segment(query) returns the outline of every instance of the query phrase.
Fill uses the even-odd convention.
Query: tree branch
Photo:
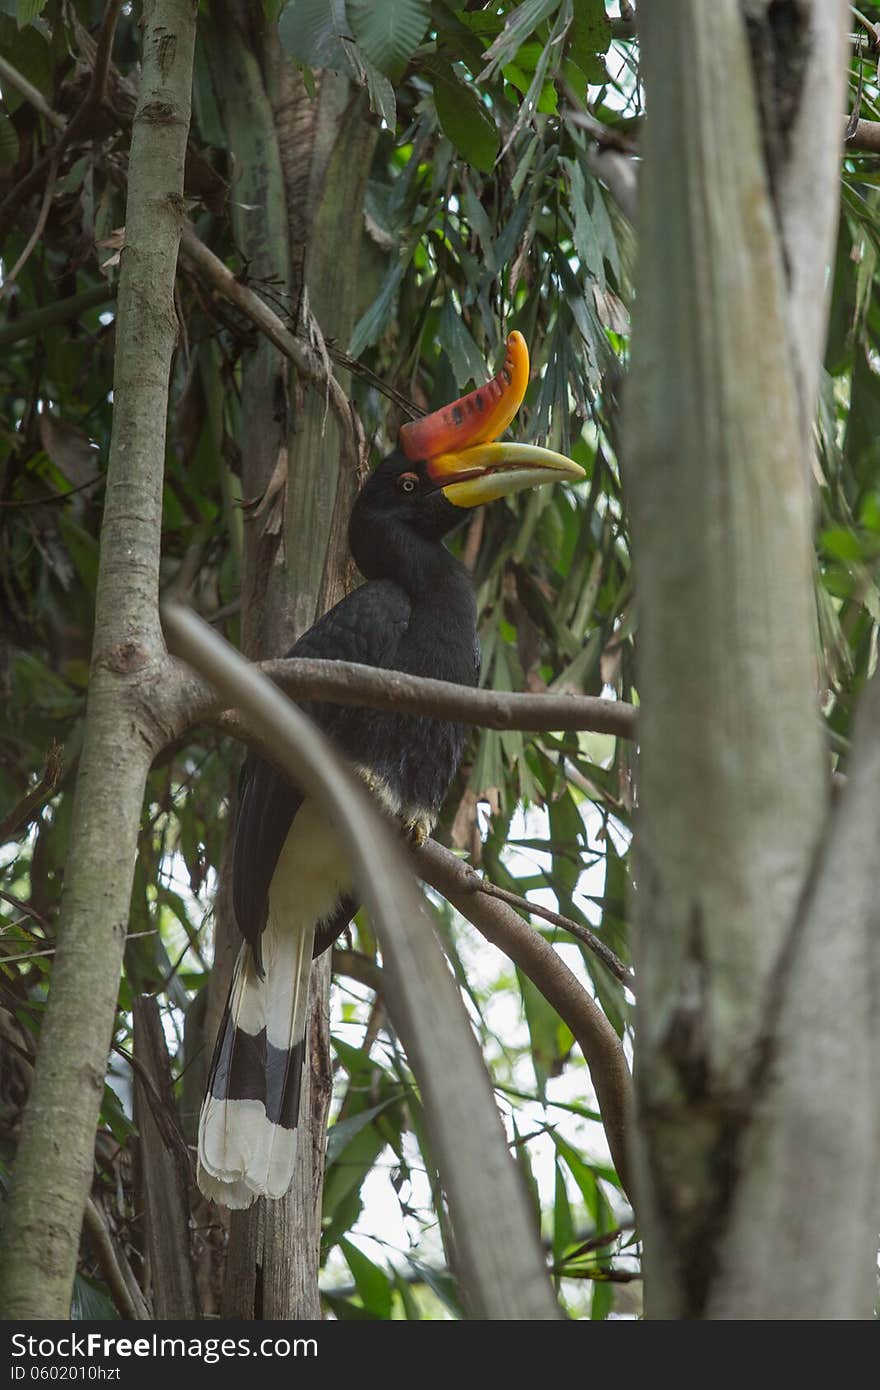
[[[473,871],[436,842],[430,841],[412,853],[419,875],[446,898],[487,938],[519,966],[554,1008],[573,1033],[588,1064],[616,1171],[627,1194],[632,1193],[628,1138],[631,1078],[621,1042],[608,1020],[552,947],[508,905],[484,893],[474,893],[472,883]]]
[[[852,134],[846,140],[845,149],[874,154],[880,154],[880,122],[859,119]]]
[[[413,713],[465,722],[488,728],[533,731],[594,731],[631,739],[636,735],[637,708],[624,702],[584,696],[523,694],[478,689],[347,662],[299,658],[289,658],[259,662],[256,668],[294,699],[318,699],[338,704],[397,710],[404,706]],[[210,722],[236,737],[248,737],[240,714],[219,708],[222,703],[206,684],[185,671],[180,682],[174,682],[173,701],[177,716],[173,721],[178,732],[195,723]]]
[[[721,1268],[710,1317],[872,1319],[876,1292],[877,1159],[880,1148],[880,909],[876,887],[876,867],[880,858],[880,682],[876,674],[867,684],[858,708],[847,780],[831,816],[767,989],[764,1019],[748,1094],[754,1103],[749,1144],[761,1160],[745,1166],[725,1267]],[[738,1272],[748,1267],[757,1232],[774,1232],[775,1263],[786,1277],[770,1279],[763,1290]],[[828,1202],[838,1207],[835,1222],[827,1222]],[[823,1274],[831,1266],[837,1271],[831,1287]]]
[[[52,741],[47,756],[45,770],[39,782],[31,788],[0,822],[0,845],[7,843],[18,832],[30,822],[36,812],[53,793],[58,785],[63,767],[63,750],[61,745]]]
[[[41,333],[47,329],[75,318],[87,310],[115,299],[118,287],[106,282],[89,288],[79,293],[60,300],[11,321],[0,327],[0,351],[16,342]]]
[[[62,130],[66,124],[65,118],[49,106],[41,92],[4,57],[0,54],[0,81],[14,87],[28,102],[32,107],[57,129]]]
[[[259,296],[239,281],[223,262],[200,240],[190,224],[184,224],[180,248],[189,261],[219,293],[242,312],[293,364],[304,379],[325,390],[346,438],[353,438],[359,450],[363,440],[360,423],[344,391],[328,368],[326,360],[302,338],[291,333],[278,316]]]
[[[498,886],[471,869],[471,891],[488,895],[526,912],[540,917],[570,933],[595,954],[616,978],[630,989],[634,989],[635,981],[633,973],[603,941],[583,925],[552,910]]]
[[[106,1221],[100,1209],[90,1196],[86,1202],[84,1213],[84,1225],[92,1242],[95,1255],[116,1307],[123,1318],[131,1320],[149,1320],[152,1316],[142,1296],[136,1301],[126,1282]]]

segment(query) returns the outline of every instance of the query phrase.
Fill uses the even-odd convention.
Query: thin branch
[[[43,234],[55,189],[58,165],[58,155],[54,151],[50,160],[49,171],[39,212],[35,225],[21,253],[0,287],[0,298],[9,294],[19,273],[26,264]]]
[[[133,1320],[148,1320],[151,1315],[142,1296],[137,1303],[130,1291],[120,1266],[112,1239],[104,1217],[94,1200],[89,1196],[84,1211],[84,1224],[91,1240],[94,1251],[115,1305],[123,1318]]]
[[[106,483],[106,474],[98,473],[80,485],[62,491],[50,493],[44,496],[21,499],[0,501],[0,509],[17,510],[32,506],[44,506],[53,505],[66,501],[72,496],[82,492],[100,483]]]
[[[628,988],[633,989],[635,984],[634,974],[604,942],[585,926],[550,909],[502,888],[479,875],[475,870],[471,869],[472,881],[472,891],[486,894],[528,913],[542,918],[572,934],[597,956],[611,973]]]
[[[866,17],[860,10],[853,5],[850,5],[851,12],[855,18],[863,27],[867,32],[870,38],[871,45],[875,50],[880,48],[880,28]]]
[[[65,118],[49,106],[41,92],[7,59],[0,54],[0,81],[13,87],[22,95],[35,110],[57,129],[62,130],[66,124]]]
[[[107,0],[106,6],[97,42],[94,63],[87,100],[94,106],[102,105],[106,97],[107,80],[116,28],[119,16],[122,9],[123,0]]]
[[[631,156],[638,153],[638,143],[628,134],[599,120],[590,112],[577,103],[577,98],[571,87],[566,84],[566,95],[573,104],[563,109],[560,114],[563,120],[587,132],[602,150],[609,149]]]
[[[51,931],[51,923],[48,919],[22,900],[5,890],[0,889],[0,900],[4,901],[19,910],[39,923],[45,932]]]
[[[19,963],[41,957],[56,955],[57,947],[46,948],[46,949],[9,956],[0,954],[0,965],[7,965],[13,963]],[[157,934],[155,929],[152,930],[126,934],[126,940],[149,936]]]
[[[39,334],[48,329],[75,318],[87,310],[115,299],[117,291],[116,284],[106,282],[99,285],[94,285],[78,294],[60,300],[9,322],[0,328],[0,350],[7,348],[16,342]]]
[[[239,281],[223,262],[202,242],[189,224],[185,224],[182,231],[181,250],[185,256],[213,287],[244,314],[294,365],[302,377],[327,391],[331,406],[340,423],[344,438],[352,440],[359,452],[363,442],[362,429],[346,395],[334,376],[328,372],[321,355],[303,339],[292,334],[273,310],[253,291]]]
[[[382,992],[384,985],[382,968],[370,957],[356,951],[335,947],[332,951],[332,968],[334,973],[342,974],[371,989],[378,994]]]
[[[480,932],[518,965],[556,1010],[573,1033],[588,1064],[616,1171],[627,1194],[632,1194],[628,1132],[631,1091],[631,1079],[622,1044],[609,1021],[549,943],[506,904],[484,893],[474,893],[471,884],[472,870],[433,840],[412,853],[419,875],[453,904]]]
[[[53,793],[57,787],[63,770],[63,750],[61,745],[53,741],[48,750],[45,769],[40,781],[32,787],[0,822],[0,845],[5,844],[25,826],[30,822],[36,812]]]
[[[385,381],[360,361],[343,350],[332,340],[327,340],[326,345],[328,355],[335,363],[367,383],[401,409],[411,420],[422,416],[426,413],[415,405],[409,398]]]

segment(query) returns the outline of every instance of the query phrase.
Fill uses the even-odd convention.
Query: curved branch
[[[264,677],[198,618],[177,605],[164,609],[165,632],[176,653],[185,657],[231,701],[242,707],[276,752],[276,758],[301,789],[333,819],[357,886],[383,945],[387,986],[396,997],[395,1023],[422,1089],[430,1138],[448,1196],[463,1278],[474,1315],[491,1318],[553,1318],[558,1315],[524,1186],[510,1156],[490,1084],[457,989],[433,931],[403,849],[360,781],[345,768],[322,733]]]
[[[222,261],[202,242],[189,224],[184,224],[181,239],[181,251],[210,284],[245,315],[292,362],[301,376],[327,392],[330,404],[340,424],[344,438],[352,439],[358,450],[363,440],[359,422],[346,394],[330,370],[326,358],[303,339],[292,334],[269,306],[247,286],[241,283]]]
[[[634,989],[635,978],[632,970],[624,964],[611,948],[587,927],[544,906],[500,887],[471,869],[469,883],[472,892],[485,894],[546,920],[571,934],[597,956],[611,973],[629,989]]]
[[[57,129],[63,130],[66,124],[65,118],[51,107],[41,92],[10,62],[0,54],[0,82],[4,82],[13,87],[25,98],[32,107]]]
[[[628,1136],[632,1083],[622,1044],[611,1024],[555,950],[508,905],[484,893],[474,893],[470,881],[473,871],[435,841],[428,842],[412,854],[420,876],[439,892],[489,940],[514,961],[542,993],[573,1033],[589,1067],[614,1164],[624,1190],[632,1197]]]
[[[130,1320],[149,1320],[152,1316],[138,1288],[136,1297],[130,1290],[119,1262],[110,1232],[102,1211],[90,1196],[87,1200],[84,1211],[84,1225],[92,1241],[95,1255],[114,1302],[121,1317]]]

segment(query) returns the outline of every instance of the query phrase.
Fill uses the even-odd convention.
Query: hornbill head
[[[462,509],[472,508],[517,491],[545,483],[581,480],[585,471],[569,458],[542,447],[498,439],[516,415],[529,381],[529,353],[523,336],[516,330],[508,336],[504,362],[498,373],[485,385],[425,417],[400,428],[399,447],[380,464],[363,488],[352,515],[352,541],[359,524],[370,518],[389,520],[393,516],[430,539],[439,539],[463,519]]]

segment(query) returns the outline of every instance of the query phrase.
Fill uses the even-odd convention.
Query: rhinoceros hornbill
[[[200,1118],[198,1180],[204,1193],[232,1208],[247,1207],[258,1196],[281,1197],[290,1185],[294,1165],[311,960],[345,928],[356,910],[346,864],[330,824],[316,806],[261,757],[249,755],[241,773],[233,855],[233,904],[243,941],[217,1041]],[[528,383],[529,361],[525,340],[515,331],[508,339],[504,366],[487,385],[400,430],[399,445],[372,473],[354,504],[349,527],[350,551],[366,582],[324,615],[291,649],[289,656],[346,660],[472,686],[478,682],[480,659],[474,591],[468,573],[443,544],[466,510],[530,486],[582,476],[579,466],[562,456],[534,446],[498,441],[520,405]],[[386,809],[401,820],[417,843],[431,832],[460,759],[466,732],[459,723],[400,713],[303,701],[310,714],[361,775]]]

